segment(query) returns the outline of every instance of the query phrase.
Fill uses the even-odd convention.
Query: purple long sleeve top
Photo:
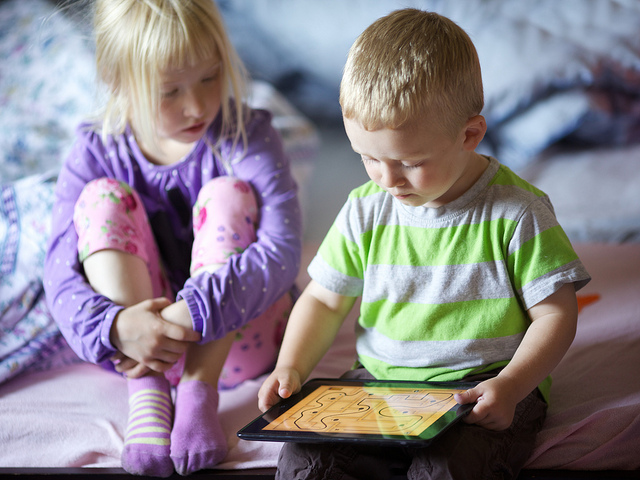
[[[247,120],[248,149],[241,160],[232,162],[233,175],[250,183],[258,199],[259,219],[256,242],[239,255],[233,257],[217,272],[189,278],[190,247],[193,240],[191,210],[202,185],[212,178],[228,174],[221,159],[209,146],[215,143],[214,133],[219,129],[219,118],[206,133],[210,141],[201,140],[184,160],[169,166],[156,165],[146,160],[129,129],[121,136],[108,137],[106,142],[86,124],[79,127],[77,140],[59,175],[53,214],[52,232],[44,269],[44,284],[48,306],[62,333],[71,347],[82,359],[94,363],[106,362],[116,351],[109,338],[113,320],[122,307],[94,291],[88,283],[78,258],[77,236],[72,220],[75,203],[83,187],[94,178],[108,177],[124,181],[139,193],[151,223],[174,292],[187,303],[195,330],[202,333],[202,343],[220,338],[256,317],[293,286],[300,265],[302,224],[296,186],[278,132],[271,126],[271,116],[267,111],[253,110]],[[231,140],[221,143],[220,152],[229,152]]]

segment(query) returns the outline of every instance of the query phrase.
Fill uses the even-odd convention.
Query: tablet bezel
[[[426,446],[445,431],[469,413],[475,404],[455,405],[418,436],[386,435],[362,433],[324,433],[296,430],[265,430],[264,428],[298,403],[320,386],[350,386],[431,389],[457,389],[464,390],[475,387],[478,382],[428,382],[412,381],[315,378],[306,382],[298,393],[287,399],[282,400],[238,431],[237,436],[243,440],[309,443],[332,442],[342,442],[376,444],[404,446]]]

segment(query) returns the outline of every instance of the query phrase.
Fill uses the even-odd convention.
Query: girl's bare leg
[[[88,281],[95,291],[109,298],[115,303],[125,306],[131,306],[145,300],[153,298],[152,284],[146,264],[141,258],[118,250],[100,250],[87,257],[83,264]]]
[[[226,436],[219,421],[218,412],[219,395],[218,390],[218,381],[232,343],[235,333],[231,332],[226,337],[203,344],[190,345],[185,356],[185,365],[180,382],[176,388],[175,417],[171,437],[171,455],[176,471],[182,475],[186,475],[196,471],[215,466],[223,460],[228,450]],[[183,322],[188,318],[189,326],[191,321],[185,302],[179,301],[162,310],[162,317],[187,327]]]
[[[128,424],[122,457],[123,468],[132,474],[160,476],[165,477],[173,474],[174,468],[170,455],[170,436],[173,412],[169,383],[162,374],[151,372],[143,377],[128,380],[129,402],[130,406]],[[84,262],[85,273],[94,290],[106,296],[120,305],[130,306],[153,297],[152,285],[146,264],[141,258],[116,250],[101,250],[89,256]]]

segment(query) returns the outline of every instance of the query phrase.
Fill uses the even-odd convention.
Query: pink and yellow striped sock
[[[146,376],[141,378],[128,380],[129,402],[129,414],[127,430],[124,447],[121,458],[123,467],[127,472],[137,475],[148,475],[162,477],[167,477],[173,474],[174,469],[170,454],[170,439],[173,416],[173,407],[171,399],[169,382],[162,376]]]

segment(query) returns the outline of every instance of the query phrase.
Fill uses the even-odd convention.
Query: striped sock
[[[170,456],[170,437],[172,425],[173,409],[168,381],[162,376],[147,376],[141,378],[128,380],[129,402],[129,414],[127,430],[124,447],[121,458],[123,467],[127,472],[138,475],[149,475],[163,477],[167,477],[173,474],[174,468]]]

